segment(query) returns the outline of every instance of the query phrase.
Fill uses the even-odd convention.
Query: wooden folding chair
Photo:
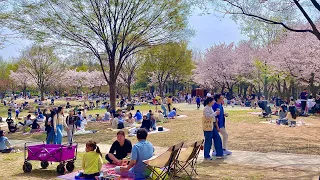
[[[199,155],[201,148],[204,142],[204,140],[201,140],[194,143],[184,151],[181,151],[177,160],[177,166],[178,170],[177,173],[184,171],[191,179],[194,172],[197,176],[196,167],[197,159]],[[191,168],[191,172],[189,173],[187,170],[188,166],[189,167]]]
[[[153,176],[155,176],[157,180],[160,180],[165,179],[168,175],[169,179],[170,179],[174,177],[175,175],[177,165],[176,162],[182,147],[184,143],[182,142],[180,143],[175,145],[171,147],[164,153],[157,157],[153,157],[147,160],[142,161],[146,164],[146,165],[149,170],[153,173]],[[162,169],[162,171],[157,171],[157,168]]]

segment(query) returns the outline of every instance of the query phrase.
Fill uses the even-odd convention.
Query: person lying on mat
[[[131,155],[130,162],[128,165],[124,166],[119,166],[115,167],[115,172],[120,175],[126,177],[128,177],[136,179],[145,179],[149,177],[150,176],[150,172],[147,168],[143,161],[149,159],[153,156],[154,150],[153,146],[150,142],[146,140],[147,138],[148,133],[145,128],[142,128],[138,129],[137,134],[138,143],[137,143],[133,146]]]
[[[0,130],[0,152],[5,153],[9,153],[13,151],[14,151],[14,149],[11,144],[7,137],[5,137],[5,131]]]
[[[109,163],[117,165],[121,165],[122,163],[122,159],[123,159],[129,155],[130,155],[132,149],[132,145],[130,141],[131,140],[126,139],[125,136],[125,132],[121,130],[117,132],[117,139],[112,145],[109,151],[109,152],[105,157],[106,159]]]
[[[88,141],[86,144],[85,154],[83,156],[82,163],[82,167],[84,171],[82,175],[81,176],[85,178],[83,179],[90,180],[94,180],[96,179],[95,176],[99,176],[100,175],[100,171],[103,163],[102,159],[102,155],[99,148],[94,141]]]

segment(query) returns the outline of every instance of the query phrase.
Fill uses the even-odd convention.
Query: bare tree
[[[106,80],[109,85],[110,94],[111,108],[115,108],[116,104],[116,84],[118,76],[127,58],[145,48],[157,44],[180,38],[186,28],[187,22],[186,22],[189,11],[188,5],[184,1],[168,0],[164,1],[152,0],[76,0],[72,1],[60,0],[45,0],[41,1],[35,0],[20,0],[17,8],[13,8],[9,21],[11,21],[10,28],[17,30],[28,35],[33,39],[37,39],[48,42],[54,42],[74,47],[80,47],[90,51],[98,60],[103,73]]]
[[[237,15],[243,15],[264,23],[276,25],[279,25],[286,29],[290,31],[299,32],[306,32],[314,34],[320,41],[320,33],[318,27],[316,25],[319,18],[320,7],[319,3],[315,0],[309,0],[311,1],[303,0],[259,0],[221,0],[217,1],[209,0],[211,2],[215,5],[217,10],[221,12],[226,14]],[[301,14],[304,19],[310,26],[305,28],[295,28],[296,23],[301,22]],[[296,22],[292,22],[287,18],[289,14],[290,15],[294,16]]]
[[[131,101],[131,86],[134,82],[136,75],[136,71],[139,67],[140,64],[141,66],[141,60],[139,60],[137,56],[132,56],[128,58],[128,59],[124,64],[122,69],[119,75],[122,80],[126,85],[128,92],[128,100]]]

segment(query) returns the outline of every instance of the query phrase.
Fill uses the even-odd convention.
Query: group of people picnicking
[[[132,146],[132,144],[129,140],[125,138],[125,132],[120,129],[117,133],[117,139],[112,145],[110,149],[108,154],[105,155],[105,159],[110,163],[116,165],[115,172],[123,177],[127,177],[137,179],[145,179],[150,176],[150,172],[147,168],[143,161],[149,159],[153,156],[154,152],[154,148],[151,142],[147,141],[148,132],[145,128],[141,128],[137,130],[136,135],[138,142]],[[86,152],[83,156],[82,163],[82,167],[84,171],[77,176],[83,177],[87,180],[91,180],[95,179],[95,177],[100,175],[101,170],[103,162],[102,158],[102,154],[99,147],[96,142],[92,141],[88,141],[86,144]]]

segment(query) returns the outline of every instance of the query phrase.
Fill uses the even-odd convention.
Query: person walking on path
[[[228,114],[224,112],[224,109],[222,104],[224,99],[222,95],[218,94],[214,96],[215,103],[214,104],[212,107],[213,110],[216,111],[219,109],[220,110],[220,114],[216,116],[217,120],[218,120],[217,125],[218,125],[217,130],[219,131],[222,136],[223,142],[222,140],[223,153],[227,155],[229,155],[233,153],[227,150],[227,148],[228,134],[225,127],[225,117],[229,116],[228,115]]]
[[[215,152],[216,152],[215,156],[218,158],[223,158],[223,152],[221,139],[219,134],[214,124],[215,124],[216,120],[216,116],[220,114],[220,111],[218,110],[215,112],[212,108],[214,101],[212,97],[207,97],[207,98],[204,103],[205,107],[203,113],[203,118],[206,120],[203,120],[203,128],[204,132],[205,139],[204,146],[204,156],[205,160],[213,160],[210,156],[210,151],[212,144],[212,139],[214,142]],[[207,121],[207,123],[204,122],[205,121]]]

